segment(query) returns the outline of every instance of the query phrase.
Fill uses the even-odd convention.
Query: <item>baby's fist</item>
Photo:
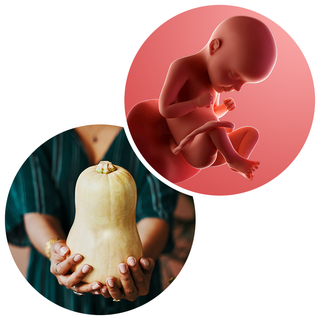
[[[234,110],[236,106],[235,101],[231,98],[226,98],[225,100],[224,98],[224,103],[227,108],[228,111],[230,111]]]

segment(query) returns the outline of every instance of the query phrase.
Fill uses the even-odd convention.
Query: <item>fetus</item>
[[[177,59],[170,66],[159,99],[159,112],[165,119],[171,134],[169,145],[170,151],[175,155],[181,154],[188,164],[194,168],[200,169],[227,164],[231,170],[241,174],[244,178],[251,180],[260,163],[249,158],[259,139],[259,131],[253,127],[243,127],[235,129],[233,122],[219,120],[227,113],[235,109],[237,103],[231,98],[224,99],[223,103],[219,103],[220,94],[224,92],[240,91],[243,85],[249,83],[258,83],[266,79],[273,70],[277,56],[277,50],[274,38],[267,26],[255,18],[243,16],[236,16],[226,19],[217,26],[205,47],[195,54]]]
[[[127,116],[128,126],[135,144],[142,155],[155,170],[171,182],[177,183],[191,178],[205,168],[216,167],[227,164],[230,169],[251,181],[260,163],[249,158],[257,144],[260,136],[259,131],[251,126],[236,128],[234,123],[220,119],[226,114],[236,109],[236,102],[230,97],[220,103],[220,94],[224,92],[240,91],[244,84],[262,82],[270,75],[275,65],[277,57],[277,50],[275,41],[271,32],[265,24],[255,18],[244,16],[234,16],[221,22],[213,32],[209,40],[201,50],[195,54],[177,59],[171,63],[164,83],[158,99],[146,100],[140,102],[133,106]]]

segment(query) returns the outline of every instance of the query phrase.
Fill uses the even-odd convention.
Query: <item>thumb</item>
[[[59,240],[53,244],[52,248],[53,252],[61,256],[61,257],[65,257],[68,252],[70,252],[70,250],[68,246],[66,245],[66,241],[64,240]]]
[[[144,274],[146,275],[150,275],[150,277],[154,268],[155,264],[154,260],[151,258],[144,258],[144,257],[140,259],[140,265]]]

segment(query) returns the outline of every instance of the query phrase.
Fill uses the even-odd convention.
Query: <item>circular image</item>
[[[149,172],[138,159],[131,148],[123,129],[119,127],[106,125],[90,125],[76,128],[60,133],[44,143],[29,156],[17,173],[11,186],[7,201],[5,217],[7,238],[14,260],[29,283],[42,295],[61,307],[86,314],[115,314],[136,308],[150,301],[166,289],[178,274],[186,261],[192,245],[195,223],[195,216],[193,198],[178,192],[164,184]]]
[[[230,195],[246,192],[262,186],[275,178],[287,168],[300,152],[308,136],[313,121],[315,98],[312,76],[304,55],[291,37],[282,28],[266,17],[250,10],[229,6],[207,6],[194,9],[177,15],[154,31],[141,47],[133,61],[127,79],[125,97],[125,109],[130,133],[135,144],[140,153],[153,169],[166,179],[187,190],[198,193],[213,195]]]

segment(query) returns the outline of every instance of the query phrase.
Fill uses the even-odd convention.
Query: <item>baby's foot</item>
[[[171,143],[170,144],[170,149],[172,152],[172,153],[176,155],[180,153],[181,150],[191,142],[194,140],[195,136],[189,135],[183,139],[178,145]]]
[[[175,155],[176,155],[180,152],[175,150],[178,148],[176,147],[178,147],[172,136],[170,136],[169,147],[170,151]]]
[[[244,177],[249,180],[252,180],[253,178],[253,173],[258,167],[260,163],[261,162],[255,161],[253,161],[240,157],[239,158],[230,162],[227,162],[228,165],[231,170],[236,172],[240,174]]]

